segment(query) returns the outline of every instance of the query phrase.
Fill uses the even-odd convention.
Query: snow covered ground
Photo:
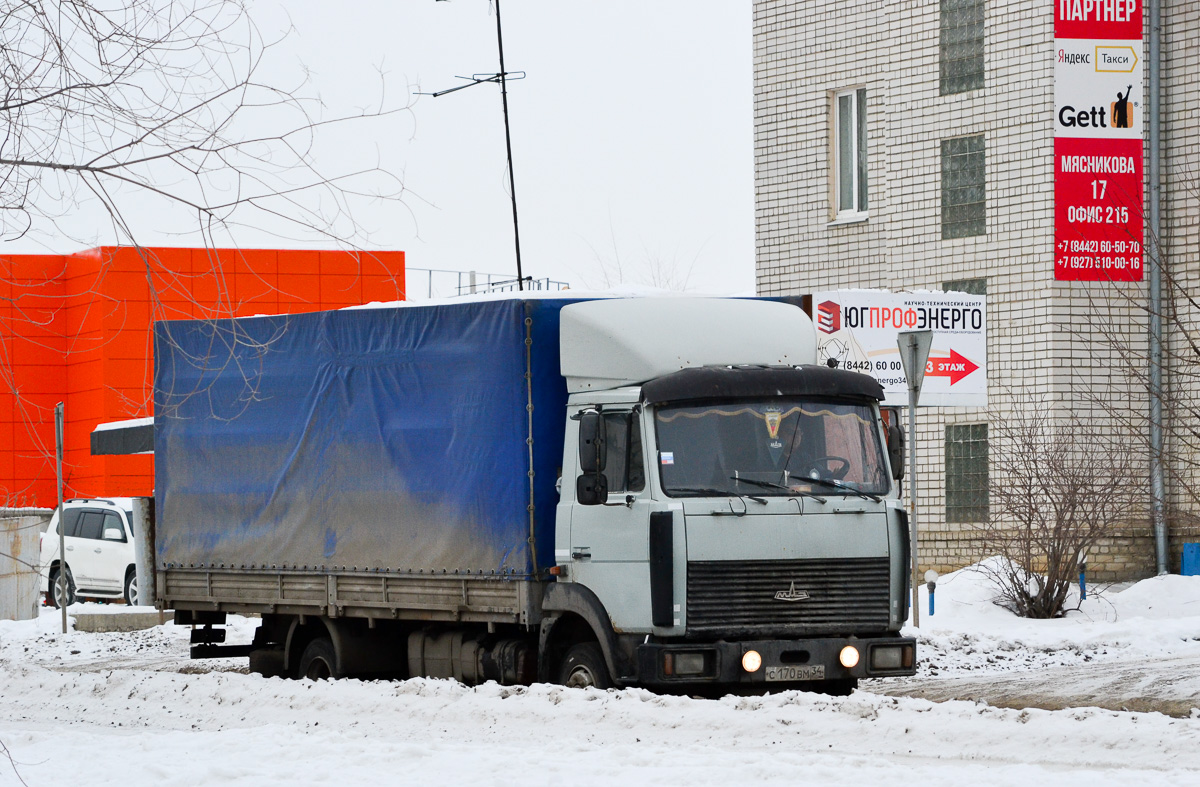
[[[762,697],[709,700],[659,696],[640,690],[596,692],[548,686],[471,688],[437,680],[304,682],[245,675],[244,660],[188,661],[187,629],[171,626],[124,634],[58,633],[59,615],[47,609],[39,620],[0,625],[0,785],[407,784],[461,782],[467,784],[844,784],[865,780],[931,784],[1200,784],[1200,709],[1200,660],[1200,577],[1160,577],[1092,598],[1062,621],[1023,621],[989,603],[990,592],[977,573],[957,572],[939,581],[935,617],[921,616],[921,673],[913,679],[872,681],[846,699],[791,692]],[[1174,716],[1085,707],[1057,710],[997,707],[978,701],[936,701],[900,695],[958,682],[961,696],[985,696],[995,684],[1039,685],[1051,674],[1055,690],[1086,690],[1123,671],[1133,671],[1174,703]],[[247,642],[255,621],[235,619],[228,641]],[[1180,665],[1197,666],[1191,678],[1179,679]]]

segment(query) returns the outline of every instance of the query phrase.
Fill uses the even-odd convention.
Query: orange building
[[[91,456],[90,434],[97,424],[152,415],[152,322],[161,319],[207,318],[314,311],[404,298],[404,252],[357,253],[318,251],[103,247],[71,255],[0,255],[0,505],[53,506],[57,503],[54,452],[54,405],[64,402],[64,497],[150,495],[154,486],[152,456]]]

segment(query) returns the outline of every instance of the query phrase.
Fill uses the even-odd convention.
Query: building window
[[[834,97],[834,160],[836,164],[834,183],[836,212],[836,218],[840,219],[864,217],[867,210],[866,89],[860,88],[836,93]]]
[[[943,282],[942,286],[943,292],[959,292],[971,295],[987,296],[987,278],[973,278],[968,279],[951,280]]]
[[[945,436],[946,518],[947,523],[976,523],[986,521],[988,516],[988,425],[980,424],[946,425]]]
[[[947,95],[982,88],[984,84],[984,0],[940,0],[940,94]]]
[[[949,239],[980,235],[985,234],[985,188],[986,180],[984,135],[970,136],[943,140],[941,144],[942,239]]]

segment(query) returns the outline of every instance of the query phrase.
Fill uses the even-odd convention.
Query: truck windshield
[[[821,495],[886,494],[891,487],[873,408],[863,404],[799,399],[773,399],[769,401],[725,401],[713,404],[659,407],[656,412],[658,462],[664,491],[671,497],[710,496],[716,493],[789,496],[798,493],[816,493]]]

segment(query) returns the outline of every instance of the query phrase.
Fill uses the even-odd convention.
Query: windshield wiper
[[[745,497],[761,504],[767,504],[766,499],[756,496],[743,494],[732,490],[720,490],[712,488],[690,487],[673,487],[667,491],[673,493],[678,492],[727,497],[731,495],[741,498]]]
[[[864,492],[853,487],[836,480],[817,477],[803,477],[806,482],[815,482],[833,488],[850,492],[862,498],[870,500],[874,502],[879,502],[883,499],[876,495]]]
[[[730,476],[732,480],[754,484],[762,487],[782,490],[787,492],[792,495],[808,496],[822,503],[826,503],[826,499],[814,493],[801,490],[796,490],[784,485],[773,482],[735,476]]]

